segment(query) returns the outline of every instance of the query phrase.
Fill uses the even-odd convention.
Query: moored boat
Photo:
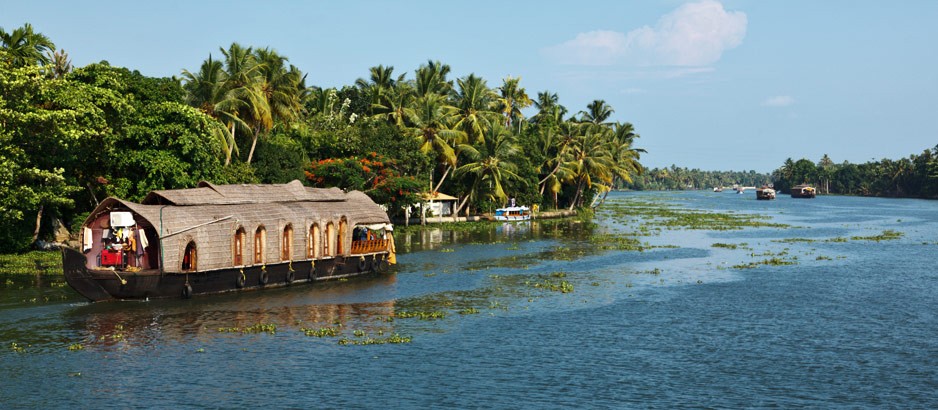
[[[391,225],[386,213],[362,192],[309,188],[296,181],[286,184],[258,185],[216,185],[202,181],[197,188],[153,191],[140,204],[111,197],[103,200],[82,224],[82,249],[63,248],[63,265],[66,281],[78,292],[92,301],[119,299],[187,298],[193,295],[285,286],[301,280],[309,282],[346,277],[374,271],[385,272],[395,260]]]
[[[816,189],[809,185],[805,184],[801,184],[795,186],[791,188],[791,198],[816,198]]]
[[[531,212],[529,207],[525,206],[511,206],[513,207],[500,208],[496,209],[494,216],[495,220],[500,221],[516,221],[531,220]]]

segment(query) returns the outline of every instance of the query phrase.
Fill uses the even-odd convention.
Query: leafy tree
[[[312,185],[318,187],[337,187],[347,190],[359,190],[368,195],[377,203],[386,206],[390,209],[399,209],[418,203],[422,186],[414,177],[402,176],[398,170],[396,161],[384,157],[373,152],[360,157],[352,157],[341,159],[328,158],[314,162],[307,167],[306,172],[307,181]]]
[[[257,150],[258,158],[254,165],[257,177],[261,183],[286,183],[296,179],[304,179],[303,169],[310,161],[300,143],[287,135],[276,131],[269,137],[259,142]]]

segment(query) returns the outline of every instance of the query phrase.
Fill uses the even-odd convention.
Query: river
[[[753,195],[699,192],[612,193],[591,223],[567,220],[507,224],[484,223],[401,232],[398,237],[399,263],[390,274],[319,284],[296,283],[288,288],[177,300],[88,304],[53,275],[25,278],[0,275],[0,408],[252,407],[331,408],[478,408],[871,407],[938,408],[938,201],[821,196],[810,200],[787,198],[757,202]],[[719,227],[660,223],[665,216],[625,214],[632,207],[696,210],[771,224],[743,223]]]

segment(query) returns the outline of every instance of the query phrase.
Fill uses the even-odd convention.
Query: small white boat
[[[516,221],[531,220],[531,212],[529,207],[525,206],[513,206],[515,207],[497,208],[493,217],[498,221]]]

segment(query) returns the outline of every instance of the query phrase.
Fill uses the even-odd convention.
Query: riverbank
[[[482,214],[484,215],[457,216],[425,217],[425,222],[429,224],[434,224],[460,222],[468,222],[495,221],[493,214]],[[532,219],[553,219],[577,216],[579,211],[573,210],[556,210],[552,211],[541,211],[533,213]],[[409,225],[421,225],[421,220],[419,218],[410,217]],[[398,219],[394,220],[394,224],[404,225],[404,219]]]

